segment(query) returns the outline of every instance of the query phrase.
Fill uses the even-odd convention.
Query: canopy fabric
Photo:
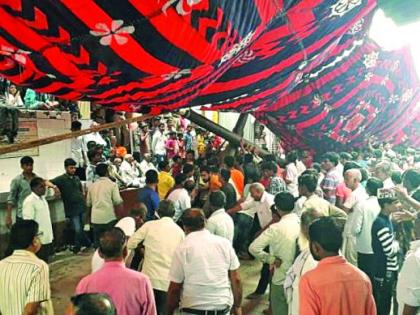
[[[9,0],[0,4],[0,75],[15,83],[70,100],[90,100],[119,110],[157,113],[198,105],[211,109],[252,112],[291,144],[315,148],[324,140],[327,147],[341,146],[347,143],[358,144],[364,135],[353,130],[346,133],[333,131],[343,124],[341,118],[353,114],[362,99],[366,97],[377,112],[373,118],[360,119],[359,128],[369,124],[378,138],[391,137],[397,134],[401,137],[406,133],[411,121],[419,116],[416,109],[419,85],[409,57],[405,52],[385,53],[365,38],[376,3],[372,0],[150,0],[107,1],[103,0],[59,0],[55,1]],[[389,84],[381,85],[374,80],[360,81],[367,70],[362,68],[364,57],[369,51],[379,53],[379,62],[369,71],[379,78],[389,78]],[[386,101],[395,94],[401,98],[408,89],[412,89],[412,96],[406,103]],[[381,56],[398,61],[402,71],[392,71]],[[316,97],[323,97],[318,109],[307,104]],[[326,115],[320,115],[320,109],[327,103],[333,108]],[[392,109],[413,114],[406,120],[402,114],[392,115]]]
[[[374,42],[367,40],[357,41],[321,66],[314,69],[311,75],[313,78],[299,85],[288,95],[277,102],[255,113],[256,117],[281,135],[286,147],[315,148],[322,151],[340,148],[362,146],[370,136],[379,139],[392,139],[395,143],[408,142],[414,145],[419,145],[420,128],[418,122],[420,107],[420,89],[416,74],[410,62],[411,56],[408,49],[394,52],[383,52]]]

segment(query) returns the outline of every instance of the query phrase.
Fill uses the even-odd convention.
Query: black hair
[[[200,168],[200,172],[205,172],[210,173],[210,168],[208,166],[204,165],[203,164]]]
[[[349,161],[352,160],[352,155],[350,153],[346,152],[341,152],[339,155],[341,160],[342,159]]]
[[[205,216],[202,210],[195,208],[191,208],[193,209],[188,209],[184,211],[181,218],[182,224],[186,227],[193,231],[197,231],[203,229],[205,226]]]
[[[180,173],[175,176],[175,183],[176,185],[180,185],[186,181],[187,179],[187,175],[184,173]]]
[[[383,188],[383,182],[379,179],[375,177],[372,177],[368,179],[366,185],[366,192],[371,196],[377,196],[378,190],[382,188]]]
[[[105,258],[117,258],[122,256],[126,238],[124,231],[118,227],[111,227],[102,233],[99,238],[99,250]]]
[[[317,176],[313,174],[305,174],[298,177],[298,185],[306,187],[309,192],[315,192],[316,188],[317,188],[318,180]]]
[[[338,254],[343,242],[342,230],[334,219],[330,217],[321,217],[313,222],[309,227],[309,237],[311,242],[317,242],[325,251]]]
[[[96,149],[95,148],[91,148],[89,151],[88,149],[87,156],[90,162],[91,161],[92,161],[95,156],[100,155],[100,153],[96,151]]]
[[[34,161],[32,157],[28,156],[25,156],[20,159],[20,165],[33,165],[34,163]]]
[[[32,243],[34,238],[38,232],[39,226],[37,222],[33,220],[21,220],[12,225],[10,235],[10,248],[13,250],[25,249],[29,247]]]
[[[319,175],[321,172],[321,165],[318,163],[314,162],[312,165],[312,168],[316,170],[318,173]]]
[[[182,172],[186,174],[190,173],[190,172],[194,171],[194,166],[190,164],[185,164],[183,167]]]
[[[189,150],[188,151],[187,149],[186,154],[192,154],[195,158],[195,151],[191,149]]]
[[[374,157],[377,159],[381,159],[383,155],[382,151],[379,149],[375,149],[373,152]]]
[[[298,156],[297,157],[297,153],[296,151],[292,151],[286,154],[286,159],[288,163],[296,163]]]
[[[103,293],[84,293],[71,297],[71,301],[74,306],[75,310],[75,315],[116,315],[116,309],[111,298],[107,294]]]
[[[176,162],[182,158],[178,155],[175,155],[172,159],[173,162]]]
[[[269,161],[262,163],[261,168],[262,170],[266,170],[273,171],[275,174],[277,171],[277,164],[273,161]]]
[[[349,161],[345,163],[343,167],[343,175],[347,170],[354,169],[359,169],[360,171],[361,167],[357,162],[351,161]]]
[[[420,172],[417,170],[413,169],[409,169],[403,173],[403,180],[409,181],[413,188],[416,188],[420,186]]]
[[[31,190],[32,190],[39,185],[44,182],[44,179],[40,177],[36,177],[31,180],[30,185]]]
[[[322,160],[328,160],[335,166],[337,166],[339,161],[339,155],[337,153],[333,152],[327,152],[322,156]]]
[[[287,192],[281,192],[277,194],[276,193],[274,200],[277,209],[278,209],[285,212],[290,212],[294,209],[295,203],[295,199],[293,195],[291,193]]]
[[[362,177],[361,180],[361,182],[367,181],[369,177],[369,175],[368,171],[364,168],[363,167],[359,169]]]
[[[386,204],[391,204],[398,200],[396,197],[394,198],[381,198],[379,199],[378,197],[378,202],[380,206],[383,209],[384,208]]]
[[[82,124],[80,121],[72,121],[71,126],[71,130],[74,131],[81,130]]]
[[[169,164],[170,163],[166,160],[164,160],[158,163],[158,169],[161,171],[165,169]]]
[[[96,166],[95,170],[96,174],[100,177],[104,177],[107,176],[108,170],[108,165],[104,163],[100,163]]]
[[[221,169],[220,173],[222,178],[225,182],[228,182],[231,176],[231,171],[226,169]]]
[[[195,185],[194,181],[192,180],[187,180],[184,185],[184,188],[190,193],[194,190],[196,186]]]
[[[226,166],[230,168],[234,166],[235,160],[233,156],[225,156],[224,158],[224,162],[226,165]]]
[[[244,156],[244,163],[252,163],[253,161],[253,155],[250,153],[246,153]]]
[[[146,179],[146,181],[145,179],[146,184],[157,184],[159,180],[158,179],[158,174],[155,170],[151,169],[152,170],[148,170],[145,175]]]
[[[402,173],[398,171],[395,171],[391,173],[391,178],[392,182],[396,185],[398,185],[402,183]]]
[[[77,164],[77,163],[74,159],[70,158],[66,158],[68,159],[65,159],[64,163],[64,167],[72,166],[76,166]]]
[[[159,204],[158,213],[160,217],[173,217],[175,213],[175,206],[172,200],[161,200]]]
[[[223,191],[214,191],[216,192],[211,192],[209,195],[209,200],[210,206],[214,207],[216,209],[224,208],[226,204],[226,196]]]

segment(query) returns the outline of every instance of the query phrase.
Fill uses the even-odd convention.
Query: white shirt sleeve
[[[147,223],[146,223],[138,229],[129,239],[127,244],[127,248],[130,250],[134,250],[140,243],[144,241],[148,233],[148,228],[149,224]]]
[[[364,220],[363,214],[363,210],[360,205],[360,203],[357,203],[354,207],[353,219],[352,220],[351,231],[350,231],[353,236],[356,236],[361,233],[363,224],[363,218]]]

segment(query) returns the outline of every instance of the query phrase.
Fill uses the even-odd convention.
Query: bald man
[[[185,240],[179,245],[174,254],[169,277],[171,281],[168,292],[168,315],[173,315],[178,306],[184,314],[202,314],[206,313],[217,314],[229,314],[232,307],[234,315],[241,315],[242,286],[239,274],[239,261],[229,240],[219,236],[211,234],[205,227],[205,215],[201,209],[187,209],[182,216],[182,221],[187,235]]]
[[[351,191],[350,195],[346,200],[343,205],[344,210],[348,213],[348,218],[344,230],[344,238],[343,249],[344,255],[350,264],[357,266],[357,260],[356,239],[354,235],[352,235],[351,230],[352,227],[355,223],[353,217],[353,210],[355,205],[365,200],[369,197],[365,190],[365,188],[361,185],[362,177],[361,171],[358,169],[348,169],[344,174],[344,181],[346,185]]]

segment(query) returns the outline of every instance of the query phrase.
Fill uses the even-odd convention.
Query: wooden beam
[[[131,118],[122,121],[104,124],[77,131],[53,136],[22,143],[19,143],[2,147],[0,147],[0,155],[25,149],[27,149],[52,143],[85,135],[93,132],[97,132],[102,130],[109,129],[135,122],[140,122],[149,119],[153,117],[152,115],[145,115]]]

